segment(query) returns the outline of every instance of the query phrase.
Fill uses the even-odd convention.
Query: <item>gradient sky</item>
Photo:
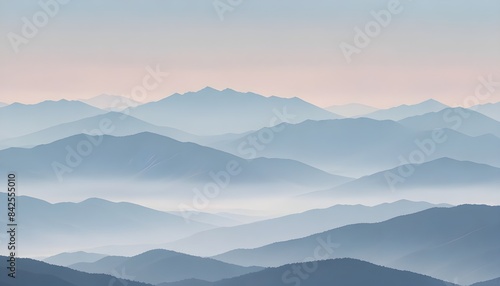
[[[355,26],[362,27],[373,19],[370,12],[386,9],[388,1],[376,0],[337,1],[259,0],[244,0],[220,21],[211,0],[73,0],[60,7],[60,11],[25,45],[21,45],[19,54],[14,53],[7,35],[10,31],[21,35],[22,17],[32,18],[41,9],[37,1],[2,0],[0,4],[0,32],[3,36],[0,46],[0,102],[21,102],[32,103],[44,100],[89,98],[102,93],[128,95],[146,73],[145,67],[159,65],[171,75],[160,87],[149,93],[147,101],[154,101],[174,93],[198,90],[206,86],[256,92],[267,96],[274,95],[285,97],[297,96],[320,106],[358,102],[380,107],[419,102],[431,98],[453,105],[461,104],[466,96],[473,95],[479,76],[493,74],[500,82],[500,0],[400,0],[404,11],[393,16],[391,23],[348,64],[339,48],[341,42],[353,43]],[[500,89],[490,101],[500,101]]]

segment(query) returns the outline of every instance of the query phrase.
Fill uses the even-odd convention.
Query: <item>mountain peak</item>
[[[424,101],[417,105],[437,106],[444,107],[448,107],[448,106],[434,99],[429,99]]]
[[[204,92],[202,93],[211,92],[209,93],[214,92],[220,92],[220,90],[218,90],[209,86],[207,86],[202,89],[197,92]]]

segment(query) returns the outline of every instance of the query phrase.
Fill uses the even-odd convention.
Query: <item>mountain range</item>
[[[163,243],[167,241],[173,241],[193,234],[197,232],[210,229],[216,227],[211,225],[194,221],[187,223],[183,217],[155,210],[129,203],[115,203],[99,199],[89,199],[79,203],[59,203],[53,204],[34,198],[23,196],[18,196],[17,201],[24,209],[17,214],[18,221],[22,222],[19,226],[19,231],[24,234],[18,238],[23,247],[24,253],[34,256],[52,255],[60,252],[75,251],[87,248],[110,245],[120,245],[137,244],[137,233],[148,233],[148,236],[141,239],[140,243],[145,244]],[[6,202],[6,193],[0,193],[1,200]],[[49,261],[58,264],[60,257]],[[4,218],[0,217],[0,222],[5,223]]]
[[[408,117],[414,116],[421,115],[432,112],[437,112],[449,107],[435,100],[431,99],[417,104],[409,105],[402,105],[382,110],[378,110],[362,116],[363,117],[379,120],[391,120],[396,121],[401,120]]]
[[[477,105],[470,108],[471,109],[483,114],[497,121],[500,121],[500,102],[496,102],[498,103],[490,103],[481,105]]]
[[[447,108],[437,112],[433,112],[425,114],[406,118],[397,122],[405,126],[417,130],[432,130],[436,129],[449,128],[473,137],[492,134],[500,138],[500,122],[493,119],[482,114],[469,109],[461,108]]]
[[[426,276],[406,271],[401,271],[379,266],[358,260],[350,259],[321,260],[314,264],[310,263],[306,264],[300,263],[285,265],[280,267],[267,269],[254,273],[247,274],[239,277],[224,280],[212,283],[196,280],[188,280],[176,283],[163,283],[158,286],[230,286],[237,285],[248,286],[252,285],[267,286],[286,285],[319,286],[364,286],[368,285],[379,286],[398,286],[402,285],[413,286],[456,286],[453,284]]]
[[[116,112],[111,112],[66,123],[54,126],[23,136],[6,140],[0,142],[1,145],[12,147],[34,147],[39,145],[46,144],[72,136],[84,133],[95,136],[102,135],[124,136],[147,132],[153,133],[175,139],[181,141],[195,141],[196,136],[168,127],[159,127],[135,118],[129,115]]]
[[[273,139],[265,144],[261,142],[259,146],[252,143],[251,138],[258,138],[259,134],[270,133],[273,129],[264,129],[243,136],[238,139],[220,142],[210,145],[213,147],[246,158],[254,156],[273,158],[284,158],[299,161],[331,173],[351,177],[359,177],[396,167],[410,160],[410,155],[415,152],[422,153],[424,162],[446,157],[458,160],[465,160],[500,167],[500,141],[498,137],[491,135],[486,135],[474,137],[468,136],[452,129],[445,129],[435,130],[431,125],[429,130],[423,131],[408,127],[393,121],[380,121],[364,118],[348,119],[313,121],[307,121],[297,124],[284,124],[280,126],[282,132],[274,133]]]
[[[110,275],[98,274],[89,274],[64,267],[52,265],[35,260],[23,258],[17,258],[17,263],[16,278],[11,278],[5,274],[6,275],[0,275],[0,284],[3,286],[35,285],[66,286],[99,286],[122,285],[124,284],[128,286],[151,286],[151,285],[134,281],[129,277],[118,278]],[[0,256],[3,266],[8,258],[4,256]],[[117,275],[122,273],[117,273]]]
[[[466,161],[459,161],[448,158],[440,158],[427,163],[412,165],[408,164],[360,178],[329,190],[313,192],[305,195],[307,197],[321,197],[325,198],[332,197],[366,197],[368,196],[382,198],[385,196],[389,197],[397,192],[420,192],[424,190],[433,190],[434,193],[438,192],[451,191],[458,195],[459,191],[463,189],[474,190],[478,193],[482,187],[496,189],[500,186],[500,168],[496,168],[488,165],[475,163]]]
[[[335,228],[351,224],[358,223],[380,222],[398,216],[413,213],[437,206],[430,203],[405,201],[401,200],[393,203],[387,203],[371,207],[360,205],[337,205],[322,209],[315,209],[304,212],[232,227],[226,227],[203,231],[186,238],[165,245],[166,248],[195,255],[206,256],[211,256],[239,248],[253,248],[276,242],[303,237]],[[266,235],[257,235],[265,232]]]
[[[377,286],[398,286],[402,285],[413,286],[456,286],[454,284],[411,272],[392,269],[353,259],[337,259],[320,261],[312,265],[300,263],[286,265],[276,268],[271,268],[243,275],[214,282],[210,282],[198,279],[188,279],[177,282],[166,282],[158,284],[158,286],[228,286],[239,285],[248,286],[252,285],[271,286],[286,284],[309,286],[343,286],[347,285],[358,286],[372,285]],[[117,284],[131,286],[153,286],[144,283],[133,281],[136,277],[128,272],[133,269],[113,269],[114,276],[102,274],[91,274],[74,270],[66,267],[57,266],[34,260],[21,258],[17,260],[19,265],[18,276],[15,280],[5,275],[0,276],[0,283],[4,286],[27,285],[76,286],[108,286]],[[180,270],[184,272],[189,272],[192,265]],[[0,256],[1,261],[5,261],[8,257]],[[488,286],[491,284],[479,284],[476,286]],[[141,264],[139,269],[143,269]]]
[[[332,175],[301,163],[290,160],[261,158],[250,161],[245,160],[230,154],[192,143],[183,143],[170,138],[150,133],[142,133],[134,135],[121,137],[77,135],[70,137],[45,145],[38,146],[31,149],[13,148],[0,151],[0,168],[9,168],[25,174],[27,181],[56,181],[83,178],[91,178],[95,180],[110,180],[114,179],[137,180],[160,180],[164,182],[193,182],[197,184],[215,181],[209,173],[227,170],[229,164],[233,176],[226,175],[222,176],[226,181],[228,176],[232,186],[238,183],[245,184],[252,184],[277,183],[291,186],[329,186],[341,184],[351,179],[345,177]],[[81,147],[84,143],[85,148]]]
[[[303,238],[271,244],[260,248],[231,251],[213,258],[230,263],[241,265],[277,266],[285,264],[310,260],[316,249],[322,250],[322,258],[328,255],[332,258],[346,257],[364,260],[377,264],[424,274],[448,281],[458,280],[465,285],[500,277],[500,246],[498,242],[500,238],[500,208],[482,205],[463,205],[451,208],[433,208],[416,213],[398,217],[379,223],[350,225]]]
[[[105,113],[106,112],[78,101],[73,101],[61,100],[59,101],[46,101],[36,104],[30,105],[15,103],[11,104],[0,109],[0,131],[1,129],[0,139],[14,138],[25,135],[53,126]]]
[[[54,265],[62,266],[66,267],[76,263],[85,262],[89,263],[94,262],[108,256],[103,254],[83,252],[82,250],[77,252],[69,253],[63,253],[59,254],[43,259],[44,262]]]
[[[228,133],[242,133],[267,127],[271,127],[283,122],[298,123],[308,119],[318,120],[339,118],[341,117],[297,98],[266,97],[253,93],[243,93],[228,89],[220,91],[208,87],[199,91],[182,94],[175,94],[156,102],[147,103],[132,109],[130,114],[135,117],[159,126],[169,126],[196,135],[216,135]]]
[[[109,256],[92,263],[79,263],[69,266],[70,268],[89,273],[95,273],[112,274],[114,270],[121,269],[129,275],[133,276],[135,281],[138,281],[153,284],[158,284],[164,282],[173,282],[188,279],[198,279],[212,282],[223,279],[234,277],[261,270],[263,268],[257,267],[243,267],[229,264],[212,259],[193,256],[166,250],[157,249],[146,252],[133,257],[127,257]]]

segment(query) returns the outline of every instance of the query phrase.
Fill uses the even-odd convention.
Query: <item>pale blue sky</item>
[[[60,11],[27,43],[19,46],[19,53],[15,53],[7,36],[11,32],[21,35],[22,17],[30,19],[41,9],[37,1],[0,1],[0,32],[3,36],[0,46],[0,102],[35,102],[47,99],[66,99],[87,98],[103,93],[127,95],[143,78],[146,66],[159,64],[171,77],[148,95],[148,100],[156,100],[174,93],[200,89],[209,86],[287,97],[297,96],[321,106],[357,102],[383,107],[434,98],[450,105],[460,104],[466,96],[473,95],[478,76],[492,74],[500,81],[500,0],[401,0],[402,13],[392,16],[392,22],[359,54],[352,55],[352,63],[348,64],[339,47],[342,42],[353,44],[355,26],[362,27],[373,19],[370,12],[385,9],[390,1],[374,0],[343,1],[245,0],[220,20],[211,0],[73,0],[60,7]],[[489,100],[500,102],[500,90]]]

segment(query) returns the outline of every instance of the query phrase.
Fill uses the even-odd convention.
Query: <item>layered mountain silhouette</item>
[[[49,127],[90,117],[105,113],[105,111],[99,109],[78,101],[73,101],[61,100],[59,101],[46,101],[36,104],[30,105],[15,103],[4,107],[0,109],[0,139],[13,138],[29,134]]]
[[[468,136],[451,129],[430,130],[422,131],[407,127],[392,121],[379,121],[363,118],[357,119],[348,119],[317,121],[307,121],[296,125],[282,124],[280,132],[274,133],[273,140],[260,146],[251,143],[251,138],[258,138],[259,134],[272,132],[267,129],[263,129],[229,142],[221,142],[211,145],[215,148],[245,157],[250,157],[256,154],[263,157],[276,158],[285,158],[299,161],[332,173],[352,177],[358,177],[371,174],[407,163],[410,159],[410,155],[415,152],[422,153],[424,161],[430,161],[444,157],[475,162],[500,167],[500,141],[498,137],[491,135],[485,135],[477,137]]]
[[[421,115],[432,112],[437,112],[449,107],[435,100],[431,99],[417,104],[411,105],[402,105],[382,110],[378,110],[368,114],[363,115],[363,117],[379,120],[392,120],[397,121],[409,117],[414,116]]]
[[[500,102],[496,102],[498,103],[491,103],[480,105],[474,106],[469,109],[471,109],[476,111],[491,118],[497,120],[495,121],[500,121]]]
[[[135,118],[126,114],[114,112],[108,113],[87,118],[81,119],[77,121],[61,124],[23,136],[6,140],[0,142],[0,144],[11,147],[32,147],[43,144],[47,144],[52,142],[83,133],[95,136],[100,135],[127,136],[145,132],[149,132],[168,137],[181,141],[195,141],[196,136],[168,127],[159,127]]]
[[[459,161],[448,158],[442,158],[432,161],[417,165],[404,165],[355,180],[329,190],[315,192],[305,195],[309,197],[338,197],[375,196],[382,197],[397,191],[417,191],[427,189],[433,189],[435,193],[441,190],[455,190],[467,188],[471,190],[477,190],[482,187],[498,188],[500,185],[500,168],[496,168],[488,165],[475,163],[466,161]]]
[[[496,286],[500,285],[500,278],[496,278],[491,280],[480,282],[474,284],[471,286]]]
[[[213,181],[209,173],[227,170],[228,164],[232,164],[231,170],[240,170],[241,174],[237,174],[230,178],[232,183],[251,184],[277,183],[282,184],[312,186],[318,186],[338,185],[351,179],[345,177],[332,175],[301,163],[290,160],[272,159],[263,158],[247,161],[236,156],[196,144],[179,142],[170,138],[150,133],[141,133],[125,137],[76,135],[45,145],[41,145],[31,149],[13,148],[0,151],[0,167],[14,169],[25,174],[27,180],[40,181],[58,181],[58,179],[92,178],[93,180],[102,179],[123,179],[175,181],[190,181],[198,184]],[[83,143],[85,148],[81,147]]]
[[[158,284],[164,282],[170,282],[179,281],[187,279],[199,279],[213,282],[222,279],[234,277],[253,272],[263,269],[258,267],[242,267],[221,262],[213,259],[197,257],[171,251],[158,249],[149,251],[133,257],[124,257],[110,256],[92,263],[80,263],[69,266],[73,269],[90,273],[112,273],[116,269],[123,269],[137,281],[153,284]]]
[[[69,253],[63,253],[56,255],[43,259],[44,262],[55,265],[62,266],[68,266],[76,263],[85,262],[94,262],[108,256],[103,254],[83,252],[82,250],[77,252]]]
[[[392,202],[371,207],[360,205],[336,205],[328,208],[311,210],[305,212],[267,220],[231,227],[218,228],[201,232],[175,242],[167,244],[167,248],[186,253],[203,256],[209,256],[218,254],[238,248],[253,248],[280,241],[303,237],[342,226],[357,223],[380,222],[398,216],[417,212],[436,206],[428,203],[405,201]],[[264,233],[266,235],[258,235]]]
[[[380,286],[397,286],[401,285],[416,286],[440,286],[445,285],[454,286],[454,284],[411,272],[392,269],[353,259],[336,259],[332,260],[319,261],[314,264],[305,264],[301,263],[285,265],[277,268],[271,268],[243,275],[214,282],[191,278],[176,282],[164,282],[156,285],[163,286],[208,286],[257,285],[267,286],[297,284],[308,286],[326,286],[335,285],[342,286],[346,285],[359,286],[369,285]],[[129,268],[114,269],[113,273],[116,277],[104,274],[91,274],[30,259],[18,259],[18,276],[15,280],[5,275],[0,276],[0,283],[5,286],[28,285],[75,286],[107,286],[112,285],[151,286],[153,285],[134,281],[138,278],[128,272]],[[200,265],[196,263],[182,269],[180,273],[197,270],[191,266]],[[173,268],[161,269],[170,273]],[[0,256],[3,262],[8,257]],[[143,266],[139,264],[139,270],[144,270]],[[223,267],[215,267],[220,271]],[[153,255],[156,253],[145,253],[149,255]],[[156,263],[162,264],[162,260]],[[227,271],[222,275],[228,275]],[[487,284],[478,286],[490,286]],[[218,266],[224,264],[219,262]],[[214,265],[218,263],[214,261]]]
[[[347,226],[299,239],[271,244],[260,248],[244,250],[236,250],[213,257],[219,260],[240,265],[276,266],[310,259],[316,249],[326,249],[320,255],[329,254],[331,258],[344,257],[355,258],[390,267],[421,273],[449,281],[457,280],[469,284],[495,278],[500,275],[500,246],[498,242],[500,238],[500,207],[495,207],[480,205],[463,205],[451,208],[434,208],[413,214],[398,217],[380,223],[368,224],[356,224]]]
[[[80,101],[46,101],[35,104],[0,104],[0,171],[17,173],[18,190],[16,216],[18,223],[18,255],[45,258],[43,262],[19,257],[16,280],[0,274],[0,286],[24,285],[79,286],[93,285],[160,286],[298,285],[387,286],[465,285],[486,286],[500,285],[500,206],[462,205],[454,207],[439,202],[458,204],[475,202],[496,204],[500,181],[500,103],[489,103],[468,108],[452,108],[434,100],[380,110],[363,104],[336,105],[324,109],[297,98],[266,97],[255,93],[207,88],[198,91],[172,95],[158,101],[143,104],[124,97],[104,94]],[[7,257],[0,257],[2,269],[6,270]],[[7,202],[7,194],[0,192],[0,202]],[[8,217],[2,214],[0,224],[6,225]],[[362,203],[366,205],[343,205],[339,203]],[[135,200],[142,205],[125,202]]]
[[[16,279],[11,278],[6,275],[0,275],[0,282],[2,286],[36,285],[65,286],[105,286],[114,285],[141,286],[150,286],[152,285],[133,281],[132,277],[124,277],[118,278],[110,275],[98,274],[89,274],[64,267],[52,265],[32,259],[18,258],[17,261]],[[6,265],[5,262],[8,258],[4,256],[0,256],[2,262],[2,266]],[[124,274],[118,271],[114,273],[117,276]]]
[[[395,163],[398,158],[394,158],[394,153],[403,152],[402,141],[412,139],[413,132],[393,121],[378,121],[370,119],[362,118],[360,119],[349,119],[314,121],[310,120],[297,124],[283,124],[279,126],[281,132],[272,132],[272,129],[262,129],[232,142],[213,146],[228,152],[241,154],[245,157],[250,157],[255,153],[263,157],[286,158],[300,161],[332,173],[341,172],[349,172],[349,176],[373,170],[378,170],[392,157]],[[251,138],[258,138],[259,134],[270,133],[274,133],[273,140],[259,147],[251,143]]]
[[[162,243],[166,241],[172,241],[215,227],[211,225],[192,221],[188,224],[183,217],[150,209],[130,203],[115,203],[99,199],[89,199],[79,203],[59,203],[53,204],[34,198],[21,196],[16,199],[23,208],[16,216],[20,222],[19,230],[23,235],[18,238],[26,252],[41,255],[48,255],[46,251],[59,252],[111,245],[143,244]],[[53,258],[47,262],[58,264],[64,260],[64,256]],[[149,236],[142,236],[141,242],[137,242],[137,235],[143,233]],[[1,200],[6,202],[6,193],[0,193]],[[4,217],[0,217],[0,222],[5,223]],[[73,254],[71,259],[76,259]]]
[[[169,283],[159,284],[163,286],[227,286],[240,285],[244,286],[257,285],[265,286],[286,285],[321,286],[344,286],[348,285],[357,286],[373,285],[374,286],[398,286],[402,285],[415,286],[454,286],[454,284],[446,282],[426,276],[406,271],[401,271],[379,266],[358,260],[350,259],[337,259],[333,260],[318,261],[315,265],[311,263],[305,264],[300,263],[287,265],[276,268],[272,268],[234,278],[211,283],[195,280],[188,280],[176,283]]]
[[[418,130],[430,130],[444,128],[449,128],[470,136],[478,136],[492,134],[500,138],[500,122],[499,122],[473,110],[462,108],[447,108],[438,112],[434,112],[412,117],[409,117],[399,121],[398,122],[404,126]]]
[[[229,133],[242,133],[276,125],[285,122],[298,123],[308,119],[317,120],[339,118],[338,116],[302,100],[298,98],[265,97],[254,93],[243,93],[228,89],[221,91],[208,87],[199,91],[182,94],[175,94],[156,102],[144,104],[132,110],[130,115],[159,126],[167,126],[182,130],[189,133],[199,135],[215,135]]]

